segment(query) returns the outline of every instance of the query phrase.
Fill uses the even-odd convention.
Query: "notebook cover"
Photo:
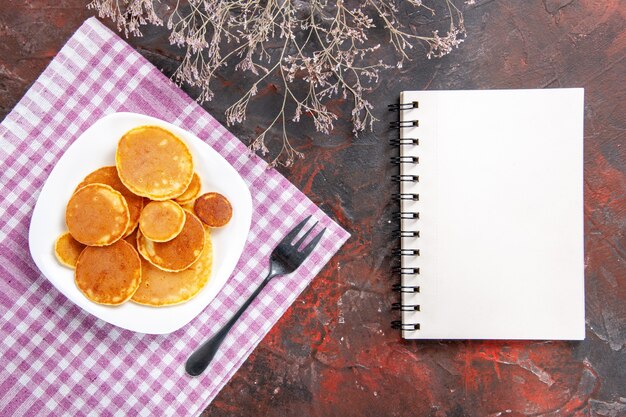
[[[443,91],[410,91],[401,93],[401,103],[419,101],[419,107],[401,112],[401,121],[419,120],[419,125],[401,129],[401,138],[419,138],[419,145],[401,146],[401,155],[419,156],[419,163],[401,163],[402,174],[419,175],[419,183],[402,182],[402,192],[419,194],[419,201],[402,200],[402,212],[419,212],[419,220],[402,220],[403,229],[419,229],[420,238],[402,238],[402,248],[419,248],[419,256],[402,256],[402,267],[419,267],[419,274],[402,276],[404,285],[420,285],[419,293],[402,293],[402,304],[420,305],[419,311],[403,311],[403,323],[420,323],[419,330],[403,330],[403,337],[433,339],[585,339],[584,301],[583,158],[583,89],[537,90]]]

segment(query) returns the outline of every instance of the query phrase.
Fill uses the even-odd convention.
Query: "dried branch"
[[[451,0],[439,0],[447,13],[450,25],[442,37],[436,29],[429,37],[413,33],[408,26],[406,9],[423,10],[434,16],[435,9],[424,5],[421,0],[333,0],[188,0],[184,4],[177,0],[164,19],[170,32],[170,42],[185,51],[181,64],[172,76],[176,82],[198,88],[200,103],[214,98],[212,83],[219,71],[232,64],[236,70],[253,74],[253,80],[245,93],[226,110],[227,125],[244,122],[250,104],[263,86],[272,82],[283,95],[281,105],[272,121],[251,143],[250,148],[265,155],[269,152],[266,142],[269,131],[281,124],[282,148],[272,160],[271,165],[282,164],[288,166],[303,155],[294,149],[289,140],[286,127],[289,121],[298,123],[304,115],[311,118],[317,131],[328,134],[333,130],[337,115],[328,109],[326,104],[333,99],[349,100],[352,105],[351,119],[355,135],[367,128],[371,129],[376,119],[372,113],[373,106],[366,97],[372,86],[378,81],[381,70],[401,66],[412,57],[411,49],[421,42],[428,47],[427,58],[441,57],[449,53],[461,43],[465,35],[462,13]],[[162,24],[154,9],[154,0],[93,0],[88,6],[98,10],[100,17],[110,17],[125,34],[141,35],[139,27],[145,23]],[[369,39],[378,24],[389,35],[388,40],[398,57],[396,62],[386,62],[375,58],[382,45]]]
[[[162,25],[163,21],[158,17],[154,9],[154,0],[92,0],[87,6],[87,8],[97,10],[99,18],[109,18],[116,23],[118,31],[124,31],[126,38],[131,34],[137,36],[141,36],[140,26],[150,23],[157,25]]]

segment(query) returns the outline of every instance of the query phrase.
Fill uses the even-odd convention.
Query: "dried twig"
[[[411,50],[418,42],[428,45],[427,57],[441,57],[449,53],[462,42],[465,32],[462,13],[451,0],[441,0],[449,20],[449,27],[442,37],[436,29],[429,37],[413,33],[402,20],[409,20],[407,9],[422,10],[434,15],[435,9],[424,5],[421,0],[363,0],[359,1],[337,0],[199,0],[177,1],[162,20],[155,12],[155,0],[93,0],[88,6],[98,10],[100,17],[110,17],[125,34],[141,35],[139,27],[145,23],[162,24],[164,19],[170,32],[170,42],[184,49],[185,55],[172,78],[178,83],[200,88],[199,102],[209,101],[215,96],[211,85],[218,72],[228,65],[234,65],[235,70],[250,72],[254,77],[246,92],[225,111],[228,125],[244,122],[251,101],[265,84],[272,82],[283,95],[280,107],[272,121],[251,143],[250,148],[265,155],[269,152],[266,142],[269,131],[281,124],[282,148],[272,160],[271,165],[282,164],[288,166],[303,155],[294,149],[288,138],[286,126],[289,121],[299,122],[304,114],[311,118],[317,131],[328,134],[332,131],[338,116],[326,107],[327,100],[339,98],[350,101],[353,107],[351,115],[354,134],[372,127],[376,119],[371,112],[373,107],[366,97],[371,85],[378,81],[380,71],[394,66],[400,67],[413,56]],[[378,24],[387,32],[389,42],[397,53],[397,62],[385,62],[375,58],[381,45],[369,39]],[[280,45],[271,50],[268,45]]]

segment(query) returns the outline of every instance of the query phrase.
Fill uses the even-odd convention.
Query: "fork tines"
[[[295,243],[291,244],[297,236],[304,228],[307,223],[308,223],[312,216],[311,215],[307,217],[296,226],[287,235],[282,241],[292,246],[296,251],[300,248],[312,232],[315,229],[319,222],[317,220]],[[311,240],[300,252],[306,253],[310,253],[317,245],[322,238],[326,228],[324,228],[315,236]]]

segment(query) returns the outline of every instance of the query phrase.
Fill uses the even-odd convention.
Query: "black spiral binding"
[[[393,146],[408,145],[419,145],[419,139],[417,138],[403,138],[401,139],[399,138],[395,138],[390,140],[390,144]]]
[[[394,238],[409,237],[414,237],[419,238],[420,236],[420,232],[416,230],[414,231],[395,229],[392,233],[392,237]]]
[[[395,182],[419,182],[419,176],[415,175],[392,175],[392,181]]]
[[[409,110],[410,109],[419,108],[419,103],[418,101],[414,101],[410,103],[390,104],[388,106],[389,111]]]
[[[407,331],[416,331],[420,329],[420,323],[404,323],[400,320],[396,320],[391,323],[391,328]],[[419,145],[419,138],[398,138],[390,139],[391,146],[415,146]],[[393,237],[398,239],[410,237],[415,238],[420,238],[420,230],[403,230],[400,228],[391,233]],[[402,164],[419,164],[419,158],[414,156],[399,156],[390,158],[392,163],[399,166]],[[393,255],[399,258],[410,256],[420,256],[420,250],[416,248],[412,249],[402,248],[393,249]],[[390,111],[401,111],[419,108],[419,103],[416,101],[408,103],[391,104],[388,107]],[[394,284],[392,288],[394,292],[405,293],[420,293],[420,287],[411,285]],[[412,304],[392,303],[392,310],[404,311],[411,312],[420,311],[420,304]],[[411,120],[409,121],[400,121],[390,122],[390,129],[400,129],[408,127],[419,127],[419,120]],[[419,176],[413,175],[396,174],[391,177],[392,181],[399,184],[403,182],[419,182]],[[397,266],[393,268],[393,272],[402,275],[420,275],[420,268]],[[398,192],[393,194],[393,198],[399,201],[406,200],[415,201],[419,201],[419,194],[407,193]],[[419,219],[419,212],[405,212],[399,211],[393,215],[399,219]]]
[[[418,286],[404,286],[400,284],[394,284],[392,288],[394,292],[407,293],[419,293],[420,291],[420,287]]]
[[[393,198],[400,200],[404,200],[419,201],[419,194],[407,193],[393,193]]]
[[[420,274],[420,270],[419,268],[409,267],[394,267],[393,270],[394,273],[398,273],[401,275],[418,275]]]
[[[394,217],[398,218],[399,219],[419,219],[419,212],[396,212],[395,214],[394,212]]]
[[[420,305],[409,305],[398,303],[393,303],[392,305],[392,309],[394,310],[407,311],[420,311]]]
[[[411,121],[398,121],[390,122],[390,128],[395,129],[399,129],[411,127],[418,127],[419,125],[419,121],[417,120],[413,120]]]
[[[391,322],[391,327],[394,329],[407,330],[412,331],[421,329],[420,328],[420,323],[403,323],[399,320],[395,320]]]
[[[391,160],[392,163],[397,165],[402,164],[406,164],[410,163],[417,164],[419,163],[419,158],[414,156],[400,156],[396,157],[392,157]]]
[[[420,254],[420,250],[418,249],[404,249],[398,248],[393,251],[393,255],[398,256],[419,256]]]

